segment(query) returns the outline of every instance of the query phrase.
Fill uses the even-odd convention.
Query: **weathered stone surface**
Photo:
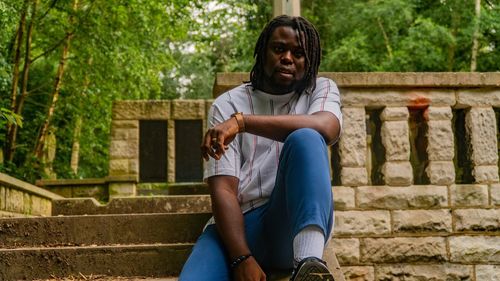
[[[429,106],[425,112],[424,113],[424,117],[425,119],[430,121],[435,120],[451,120],[453,116],[452,112],[451,107],[447,106],[445,107]]]
[[[453,237],[449,237],[449,246],[451,262],[472,263],[487,263],[500,264],[500,236],[457,236]]]
[[[468,207],[479,206],[483,206],[488,205],[488,187],[485,185],[451,185],[450,188],[450,197],[452,206]]]
[[[390,222],[391,220],[389,211],[337,211],[335,214],[335,236],[342,236],[365,235],[372,235],[389,234],[391,230]]]
[[[361,240],[361,262],[388,263],[422,262],[440,262],[445,261],[447,256],[445,239],[441,237],[420,237],[416,238],[410,237],[406,238],[400,237],[395,238],[367,238]]]
[[[5,203],[6,197],[6,191],[5,187],[1,186],[0,187],[0,210],[5,210],[6,202]]]
[[[111,128],[114,129],[138,129],[139,127],[139,120],[113,120],[111,124]]]
[[[500,91],[497,89],[492,90],[488,89],[476,89],[478,90],[470,89],[462,90],[458,91],[457,100],[457,105],[464,106],[489,106],[500,107]]]
[[[205,100],[200,99],[198,100],[172,100],[172,119],[181,119],[185,120],[190,119],[188,120],[197,119],[206,119],[205,104]]]
[[[412,184],[413,178],[413,172],[412,167],[409,161],[388,161],[390,162],[385,162],[382,168],[382,172],[384,176],[385,182],[387,185],[394,186],[408,186]]]
[[[110,159],[109,162],[109,174],[112,175],[118,175],[129,174],[129,159]]]
[[[416,185],[418,186],[402,187],[374,186],[368,186],[358,187],[357,198],[358,207],[363,208],[392,209],[411,209],[438,208],[447,207],[448,201],[448,194],[446,186],[426,186]]]
[[[340,264],[358,264],[360,257],[360,244],[359,239],[349,238],[335,238],[328,243],[333,243],[333,247],[338,259]]]
[[[343,129],[342,136],[339,142],[339,149],[341,157],[341,166],[346,167],[360,167],[365,166],[366,162],[367,145],[366,140],[367,136],[366,132],[365,109],[363,108],[343,108]]]
[[[409,112],[407,107],[386,107],[382,112],[380,117],[382,121],[404,121],[408,120],[409,116]]]
[[[401,107],[402,105],[409,106],[431,104],[435,106],[450,106],[455,105],[455,94],[453,90],[426,90],[410,91],[402,89],[403,90],[394,90],[368,89],[342,89],[341,99],[344,106],[355,106],[378,107],[392,106],[397,107]]]
[[[472,172],[476,182],[479,183],[495,183],[499,182],[498,167],[495,165],[489,165],[487,166],[475,166]]]
[[[334,202],[334,206],[336,210],[342,210],[355,207],[355,189],[350,187],[340,186],[336,186],[332,188]]]
[[[136,194],[136,184],[134,183],[110,183],[109,186],[109,193],[110,197],[121,196],[135,196]]]
[[[23,212],[21,213],[31,215],[32,213],[32,204],[31,195],[30,197],[29,193],[24,193],[23,196]]]
[[[387,121],[383,123],[381,129],[382,143],[385,148],[386,152],[386,161],[408,161],[410,156],[409,128],[407,121]]]
[[[341,179],[342,185],[347,186],[358,186],[367,185],[368,183],[368,176],[367,171],[365,167],[342,167],[341,172]]]
[[[440,210],[416,210],[394,211],[393,214],[393,231],[396,233],[435,233],[444,232],[448,233],[452,231],[452,217],[450,211],[446,209],[442,209]]]
[[[23,213],[24,207],[24,197],[23,192],[13,189],[7,188],[6,191],[6,203],[5,210],[8,211],[12,212]]]
[[[110,146],[110,159],[131,158],[137,158],[138,156],[138,140],[112,140]]]
[[[491,204],[494,205],[500,205],[500,184],[496,183],[498,184],[491,184],[490,186]]]
[[[138,175],[139,173],[139,160],[137,159],[129,159],[128,164],[129,164],[128,168],[129,170],[129,174],[134,174]]]
[[[138,140],[139,136],[139,130],[134,128],[133,129],[125,128],[112,128],[111,131],[111,139],[114,140]]]
[[[50,216],[51,216],[52,202],[49,200],[36,196],[32,196],[31,201],[32,199],[32,210],[31,214],[33,215]]]
[[[376,267],[376,271],[377,281],[387,281],[391,280],[398,281],[421,281],[425,280],[440,281],[473,281],[473,267],[469,265],[447,264],[441,264],[439,265],[404,265],[382,266]]]
[[[112,114],[113,120],[163,120],[170,119],[170,101],[164,100],[135,100],[133,101],[115,101],[113,105]]]
[[[500,269],[500,265],[476,265],[476,281],[500,281],[500,273],[499,275]]]
[[[496,124],[496,118],[495,113],[491,107],[481,107],[483,108],[472,107],[466,116],[466,127],[471,136],[472,153],[471,157],[472,161],[475,166],[490,165],[498,166],[498,151],[497,136],[498,128]]]
[[[428,177],[431,184],[440,185],[452,185],[455,181],[455,169],[453,161],[429,161],[428,165],[426,168],[426,172]]]
[[[175,146],[175,120],[168,120],[168,133],[167,154],[167,181],[170,182],[175,182],[175,170],[176,164],[175,157],[176,159]]]
[[[373,281],[375,280],[374,269],[372,266],[344,266],[341,268],[343,273],[346,280],[347,281]]]
[[[427,151],[428,159],[432,161],[449,161],[453,160],[454,154],[454,140],[452,126],[451,121],[447,120],[443,120],[439,121],[428,121],[428,130],[427,134],[428,142]]]
[[[500,209],[463,209],[459,210],[456,210],[453,212],[455,224],[455,231],[483,231],[500,232]]]

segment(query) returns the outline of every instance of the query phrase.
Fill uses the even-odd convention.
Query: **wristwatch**
[[[238,125],[238,132],[240,133],[245,131],[245,125],[244,121],[243,114],[242,112],[236,112],[231,115],[232,118],[233,116],[236,120]]]

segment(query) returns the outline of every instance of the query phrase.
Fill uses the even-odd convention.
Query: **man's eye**
[[[284,51],[284,48],[280,46],[276,46],[275,48],[274,46],[274,51],[279,53]]]
[[[295,57],[300,58],[304,56],[304,52],[302,51],[295,51],[294,54]]]

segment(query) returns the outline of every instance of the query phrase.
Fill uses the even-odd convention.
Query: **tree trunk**
[[[31,19],[28,27],[28,31],[26,36],[25,47],[24,65],[23,67],[22,80],[21,95],[17,103],[13,112],[21,116],[22,116],[22,109],[28,93],[27,86],[28,88],[29,71],[31,64],[31,52],[32,34],[33,30],[34,22],[36,18],[37,7],[39,0],[34,0],[32,4]],[[16,146],[16,141],[18,128],[17,124],[12,125],[8,134],[9,151],[7,160],[12,161],[14,157]]]
[[[80,144],[80,137],[82,125],[82,117],[78,116],[76,120],[76,122],[73,134],[73,141],[71,157],[71,163],[70,161],[71,168],[75,175],[78,173],[79,156]]]
[[[389,59],[392,61],[393,57],[392,50],[388,36],[386,32],[385,31],[382,21],[379,17],[377,17],[377,21],[380,29],[384,38],[384,40],[385,44]]]
[[[17,32],[15,44],[15,52],[13,64],[12,84],[11,93],[11,111],[15,112],[17,101],[17,96],[19,76],[19,66],[21,57],[22,43],[23,39],[27,12],[29,0],[25,0],[22,9],[18,27]],[[13,146],[10,142],[10,137],[13,129],[16,125],[9,122],[7,122],[7,133],[6,144],[4,148],[5,152],[4,158],[11,159],[10,153]]]
[[[52,94],[52,97],[47,113],[44,123],[41,128],[36,142],[34,152],[34,156],[40,160],[42,159],[43,153],[43,149],[44,143],[48,133],[48,129],[52,120],[59,95],[60,89],[62,85],[62,81],[69,53],[70,45],[71,40],[73,36],[73,31],[67,31],[67,35],[64,44],[62,53],[57,72],[54,85],[54,90]],[[78,6],[78,0],[74,0],[73,5],[73,10],[76,11]],[[70,15],[69,22],[74,26],[74,16]]]
[[[479,45],[478,39],[479,35],[480,18],[481,6],[481,0],[475,0],[475,16],[474,25],[473,40],[471,56],[471,66],[470,70],[471,72],[475,72],[476,71],[477,63],[477,57]]]

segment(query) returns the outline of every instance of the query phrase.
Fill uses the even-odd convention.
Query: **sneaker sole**
[[[332,275],[327,268],[323,264],[310,262],[311,263],[306,263],[302,266],[297,274],[296,281],[334,281],[334,279]]]

